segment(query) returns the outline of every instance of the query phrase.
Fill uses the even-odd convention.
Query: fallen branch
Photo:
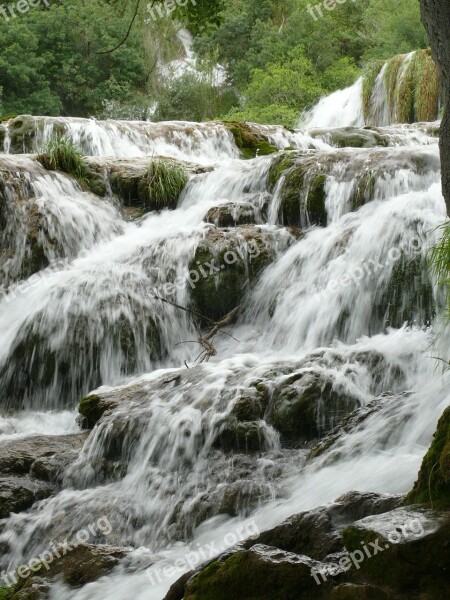
[[[178,309],[200,318],[210,323],[212,327],[206,335],[199,337],[197,341],[191,340],[181,342],[177,345],[192,343],[198,343],[202,348],[202,350],[195,360],[194,362],[201,361],[199,363],[208,362],[210,358],[217,355],[217,351],[213,343],[215,336],[221,333],[229,337],[238,342],[239,341],[230,334],[222,329],[224,327],[232,323],[236,317],[240,309],[240,305],[236,307],[226,315],[219,321],[214,321],[194,309],[187,308],[177,304],[162,297],[155,295],[154,298],[170,305]],[[189,368],[186,362],[185,362],[186,367]]]

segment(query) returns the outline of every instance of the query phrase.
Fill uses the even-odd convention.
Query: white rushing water
[[[44,173],[32,157],[0,155],[0,165],[10,181],[5,196],[14,214],[21,214],[23,197],[41,211],[49,237],[60,251],[48,257],[69,259],[62,267],[46,268],[31,282],[21,281],[0,299],[1,404],[10,408],[0,419],[0,439],[76,431],[73,409],[82,395],[99,386],[101,394],[119,394],[123,402],[91,432],[75,464],[66,470],[63,491],[2,522],[0,542],[6,549],[2,568],[13,569],[44,551],[51,542],[63,542],[104,514],[113,531],[92,541],[133,547],[131,555],[109,576],[74,591],[58,582],[51,590],[51,600],[161,600],[182,569],[162,578],[160,569],[213,542],[223,549],[227,535],[244,526],[267,529],[292,514],[327,503],[349,490],[405,493],[411,486],[440,415],[450,400],[450,377],[441,375],[432,356],[447,353],[449,334],[438,322],[431,323],[440,293],[421,265],[446,215],[439,184],[438,143],[418,126],[386,128],[391,147],[338,149],[304,132],[259,126],[277,148],[296,147],[295,160],[306,167],[305,195],[314,175],[323,175],[327,227],[306,227],[302,234],[284,228],[280,214],[284,177],[273,190],[268,182],[269,168],[278,155],[243,162],[229,132],[221,124],[151,124],[36,118],[42,141],[51,137],[59,124],[87,154],[129,157],[159,154],[213,166],[208,172],[192,176],[175,210],[151,213],[135,223],[124,222],[112,197],[100,199],[84,191],[68,176]],[[197,246],[213,229],[203,221],[210,208],[235,203],[253,204],[268,222],[252,231],[270,242],[274,260],[247,289],[238,321],[216,344],[219,355],[206,364],[189,369],[198,353],[196,346],[182,344],[199,336],[192,316],[154,298],[168,281],[186,280]],[[218,436],[226,433],[226,422],[242,394],[258,380],[275,387],[289,374],[319,374],[363,408],[385,391],[396,394],[353,431],[341,437],[333,452],[305,465],[305,449],[285,448],[276,430],[264,420],[257,422],[261,453],[223,453],[217,445]],[[413,284],[397,287],[396,272],[407,261],[414,261]],[[323,104],[321,123],[314,117],[312,127],[337,125],[340,117]],[[192,299],[191,286],[177,285],[173,301],[186,307]],[[352,203],[361,177],[366,176],[366,199],[356,206]],[[18,374],[25,368],[41,385],[20,387]],[[336,97],[347,112],[356,107],[354,91]],[[225,233],[236,236],[241,254],[249,253],[249,241],[236,229]],[[345,125],[361,125],[359,112]],[[374,370],[367,357],[375,357],[382,370]],[[20,230],[17,217],[11,219],[11,231]],[[393,300],[401,308],[394,314],[389,310]],[[20,413],[13,396],[28,409]],[[437,332],[443,347],[435,347]],[[327,418],[324,406],[318,420]]]
[[[372,81],[370,72],[358,78],[353,85],[322,98],[312,109],[302,116],[299,126],[306,128],[349,127],[353,126],[360,127],[369,126],[382,127],[409,121],[409,117],[404,115],[405,96],[411,92],[411,82],[416,76],[414,69],[415,51],[404,55],[399,55],[384,63]],[[435,114],[434,119],[438,117],[439,101],[437,100],[434,108]],[[433,94],[432,89],[434,82],[428,80],[427,85],[430,89],[430,98]],[[414,94],[420,94],[422,90],[416,89]],[[366,107],[364,106],[366,94],[368,95]],[[423,61],[423,51],[419,51],[422,55],[418,54]],[[365,89],[366,85],[370,85],[372,89]]]

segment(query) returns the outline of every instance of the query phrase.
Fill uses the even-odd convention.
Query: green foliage
[[[157,84],[151,95],[158,104],[152,118],[157,121],[168,120],[203,121],[213,119],[220,115],[228,113],[233,107],[237,106],[239,101],[235,90],[227,85],[216,85],[208,78],[204,78],[195,73],[188,72],[178,78],[171,78]]]
[[[149,163],[147,171],[146,182],[145,182],[148,199],[150,203],[160,209],[170,207],[175,207],[182,192],[188,181],[188,175],[184,168],[177,164],[155,159]]]
[[[447,309],[447,316],[450,321],[450,225],[448,221],[441,227],[442,231],[442,236],[439,243],[431,252],[431,262],[432,268],[438,279],[441,286],[446,289],[447,299],[446,307]]]
[[[84,157],[77,149],[75,145],[69,140],[65,138],[56,138],[47,143],[44,154],[38,155],[38,159],[44,167],[50,170],[58,170],[69,174],[75,177],[81,181],[86,181],[88,174]]]
[[[257,114],[261,109],[265,109],[265,114],[255,120],[262,122],[267,121],[267,116],[279,115],[290,121],[285,125],[294,126],[298,122],[301,111],[311,106],[324,92],[318,80],[311,61],[305,57],[302,48],[298,47],[289,53],[287,60],[277,63],[269,63],[265,69],[253,69],[251,76],[251,80],[246,90],[242,114],[248,118],[251,114]],[[236,112],[228,116],[236,116]]]

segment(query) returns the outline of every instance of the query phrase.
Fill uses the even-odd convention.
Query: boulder
[[[189,282],[192,290],[191,295],[193,304],[196,310],[206,317],[214,321],[218,320],[238,306],[249,285],[257,276],[276,256],[277,244],[277,235],[267,230],[247,226],[228,231],[219,230],[213,227],[208,228],[205,232],[205,237],[200,242],[196,250],[195,255],[189,266],[190,271]],[[283,242],[287,245],[294,239],[286,231]]]
[[[130,549],[126,548],[88,544],[72,544],[65,548],[66,554],[60,553],[60,558],[54,560],[46,565],[42,564],[37,564],[34,570],[27,569],[24,573],[25,577],[21,579],[15,574],[16,584],[9,591],[8,600],[47,600],[51,595],[51,586],[60,581],[71,588],[78,588],[95,581],[108,574],[129,553]]]
[[[297,372],[289,375],[282,379],[273,393],[272,400],[272,408],[268,420],[281,434],[283,442],[288,445],[298,445],[324,436],[338,424],[340,420],[360,406],[360,399],[337,385],[330,375],[326,375],[319,370],[307,369],[301,369]]]
[[[418,477],[413,488],[406,498],[406,502],[430,505],[435,508],[444,508],[450,511],[450,406],[444,412],[438,423],[437,428],[431,445],[423,460]]]
[[[258,213],[258,209],[253,205],[249,203],[236,203],[231,203],[223,204],[209,210],[205,218],[205,221],[221,228],[234,227],[241,225],[251,225],[261,223],[262,219]]]
[[[11,513],[20,512],[29,508],[37,501],[48,497],[57,492],[61,487],[64,473],[68,466],[76,460],[83,444],[87,437],[85,433],[54,436],[35,436],[9,440],[0,442],[0,518],[5,518]]]

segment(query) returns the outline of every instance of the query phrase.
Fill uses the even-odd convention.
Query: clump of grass
[[[75,145],[69,139],[62,137],[58,137],[49,141],[46,145],[43,153],[39,154],[37,158],[46,169],[51,170],[57,170],[71,175],[81,181],[86,182],[88,178],[88,171],[84,156],[80,153]]]
[[[177,164],[159,159],[152,159],[148,166],[145,181],[145,199],[148,204],[156,209],[169,208],[175,208],[181,194],[189,179],[187,172],[183,167]]]
[[[431,252],[431,260],[432,268],[438,279],[440,285],[446,289],[446,316],[450,321],[450,222],[446,222],[441,228],[443,230],[443,234],[438,244],[433,249]]]

